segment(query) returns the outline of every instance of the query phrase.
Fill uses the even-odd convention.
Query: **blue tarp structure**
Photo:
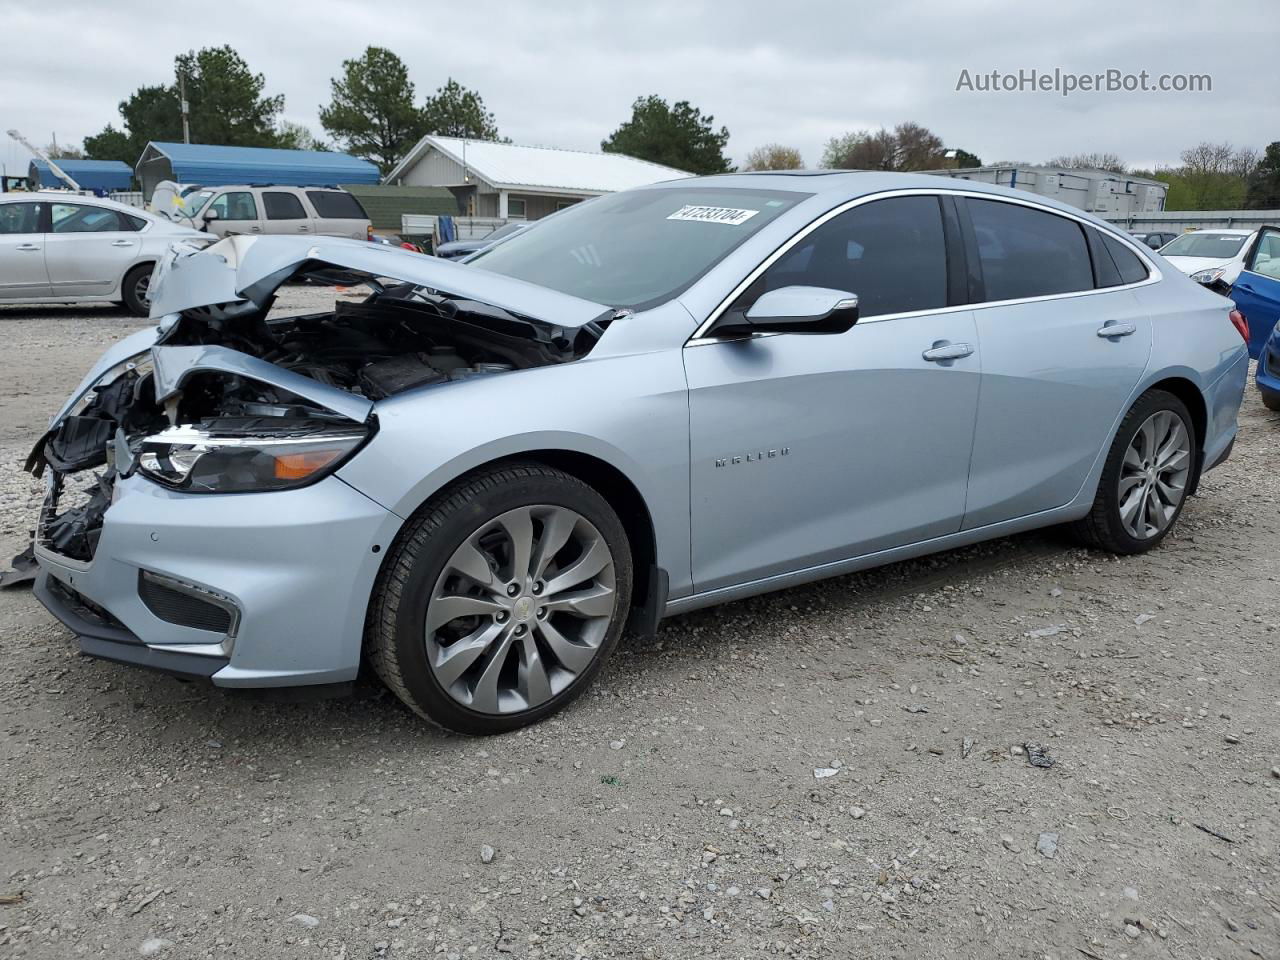
[[[133,172],[126,163],[116,161],[64,158],[53,157],[54,163],[77,182],[82,189],[102,193],[113,190],[129,190],[132,182]],[[48,188],[64,188],[68,185],[51,171],[47,162],[33,157],[28,170],[28,180],[33,189]]]
[[[208,186],[231,184],[264,184],[332,186],[345,183],[358,184],[375,184],[380,182],[380,172],[375,164],[342,153],[266,148],[158,142],[148,144],[136,166],[137,175],[147,198],[153,193],[156,184],[163,180]]]

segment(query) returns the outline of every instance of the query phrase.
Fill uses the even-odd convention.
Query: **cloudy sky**
[[[1280,10],[1274,0],[1232,0],[1227,4],[1085,2],[1031,5],[1013,0],[855,2],[664,0],[620,2],[376,0],[221,0],[212,6],[138,0],[61,0],[53,7],[20,0],[0,0],[6,45],[0,65],[0,130],[15,127],[36,143],[76,143],[118,118],[117,103],[139,85],[172,82],[174,54],[192,48],[230,43],[267,79],[267,92],[286,95],[285,117],[320,131],[316,115],[342,62],[374,43],[391,48],[406,61],[420,98],[451,76],[481,93],[504,134],[519,143],[593,149],[628,115],[632,100],[647,93],[690,101],[730,130],[729,154],[739,163],[753,147],[772,140],[792,145],[814,166],[827,139],[850,130],[915,120],[986,161],[1041,161],[1061,153],[1104,151],[1119,154],[1131,167],[1175,162],[1181,149],[1205,139],[1260,147],[1280,138],[1280,98],[1274,73],[1280,41]],[[958,92],[961,75],[1056,70],[1082,75],[1109,71],[1211,75],[1212,91],[1199,93],[1115,92]],[[25,173],[27,152],[5,137],[0,154],[10,174]]]

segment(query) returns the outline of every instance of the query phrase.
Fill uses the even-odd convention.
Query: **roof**
[[[358,184],[342,184],[343,188],[357,198],[368,214],[372,225],[376,229],[392,230],[399,232],[402,228],[401,216],[405,214],[424,215],[457,215],[458,203],[452,192],[444,187],[407,186]]]
[[[128,165],[120,161],[53,157],[54,163],[86,190],[127,190],[132,183],[133,172]],[[51,171],[47,162],[34,157],[29,164],[37,185],[44,187],[63,187],[66,183]]]
[[[137,164],[140,178],[143,165],[163,157],[168,160],[173,173],[165,179],[210,186],[245,183],[268,183],[286,185],[335,185],[339,183],[377,183],[380,178],[378,168],[372,163],[343,153],[201,144],[187,144],[152,141],[147,146]]]
[[[688,172],[617,153],[591,152],[427,135],[422,138],[388,175],[387,180],[392,183],[419,161],[431,147],[466,167],[477,177],[500,189],[521,189],[593,194],[620,191],[656,182],[692,176]]]

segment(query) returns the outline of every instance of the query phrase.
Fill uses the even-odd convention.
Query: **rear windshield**
[[[1165,256],[1177,256],[1230,259],[1238,253],[1248,236],[1235,234],[1218,234],[1197,232],[1181,235],[1160,249],[1160,253]]]
[[[602,304],[620,308],[645,309],[675,297],[750,236],[811,194],[709,186],[705,187],[644,189],[607,195],[572,206],[530,229],[476,254],[468,262],[483,269],[521,279]]]
[[[351,194],[341,191],[328,191],[315,190],[307,191],[307,195],[319,217],[329,219],[368,219],[367,214],[357,200]]]

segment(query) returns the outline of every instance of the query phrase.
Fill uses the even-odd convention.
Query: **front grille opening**
[[[48,576],[47,581],[47,589],[84,620],[114,629],[127,630],[122,623],[102,607],[85,597],[73,588],[53,576]]]
[[[139,574],[138,590],[140,598],[149,611],[161,620],[175,625],[227,635],[232,634],[235,618],[231,609],[213,600],[202,597],[198,588],[190,587],[141,570]]]

